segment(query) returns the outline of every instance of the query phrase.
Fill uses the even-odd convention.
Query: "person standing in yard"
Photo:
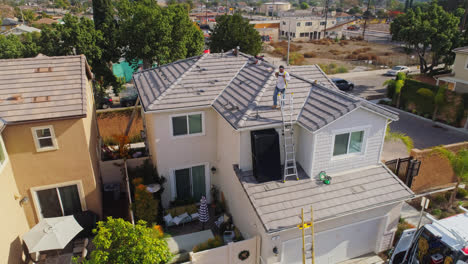
[[[274,91],[273,98],[273,104],[272,108],[274,109],[277,108],[277,98],[280,92],[282,94],[282,98],[284,98],[285,92],[285,88],[286,90],[289,80],[290,82],[290,77],[289,73],[284,70],[284,66],[280,65],[282,66],[279,66],[279,72],[276,72],[275,75],[277,78],[277,83]]]

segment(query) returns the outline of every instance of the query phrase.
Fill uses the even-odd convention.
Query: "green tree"
[[[93,231],[97,234],[92,241],[96,248],[92,253],[89,260],[86,260],[82,263],[111,264],[117,263],[136,264],[150,264],[167,263],[172,257],[168,247],[167,243],[155,229],[148,228],[145,221],[140,221],[134,226],[130,223],[121,219],[114,219],[110,217],[104,222],[102,221],[98,222],[98,228]]]
[[[392,40],[401,41],[416,50],[420,63],[420,69],[421,73],[425,73],[429,71],[433,71],[434,67],[443,62],[447,65],[453,63],[453,55],[451,51],[454,48],[460,43],[460,35],[458,31],[458,27],[460,19],[454,15],[443,10],[444,9],[433,1],[430,5],[427,11],[422,11],[419,7],[414,10],[409,10],[406,14],[398,16],[391,24],[390,30],[392,35]],[[430,52],[432,59],[429,66],[426,60],[426,52]]]
[[[468,149],[462,149],[457,152],[453,152],[449,150],[442,146],[439,146],[432,149],[432,152],[448,160],[455,175],[457,179],[457,182],[454,191],[452,191],[448,204],[446,205],[446,209],[450,208],[453,205],[455,197],[459,187],[460,183],[468,181]]]
[[[143,61],[144,68],[150,68],[155,61],[160,65],[191,56],[197,55],[201,53],[203,45],[203,36],[201,32],[194,24],[190,22],[185,4],[177,4],[171,5],[165,8],[161,8],[156,1],[150,0],[146,0],[130,2],[127,0],[122,0],[119,4],[120,34],[122,39],[123,53],[127,61],[135,66],[139,60]]]
[[[402,72],[399,72],[396,77],[395,79],[390,79],[384,82],[383,85],[387,85],[387,89],[394,89],[395,91],[394,95],[392,99],[392,100],[395,105],[396,102],[396,107],[399,108],[400,104],[401,93],[402,89],[404,86],[406,78],[406,74]]]
[[[436,116],[439,110],[445,103],[445,94],[446,96],[447,85],[440,85],[436,94],[434,97],[434,106],[435,104],[432,120],[434,121],[436,120]]]
[[[262,44],[260,35],[248,21],[238,14],[235,14],[231,16],[225,15],[217,17],[217,23],[210,38],[210,49],[214,52],[228,51],[239,46],[241,51],[253,55],[257,55],[261,50]]]
[[[300,5],[300,8],[304,10],[308,9],[309,7],[309,6],[306,2],[302,2]]]
[[[12,34],[7,36],[1,35],[0,36],[0,59],[7,59],[18,58],[22,57],[24,49],[24,46],[20,40],[21,39],[17,36]]]

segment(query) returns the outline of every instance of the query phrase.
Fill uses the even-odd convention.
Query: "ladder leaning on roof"
[[[293,104],[293,93],[282,96],[278,94],[281,109],[283,126],[282,131],[284,142],[284,166],[283,183],[289,177],[294,177],[299,180],[297,171],[295,155],[294,134],[293,117],[294,113]]]

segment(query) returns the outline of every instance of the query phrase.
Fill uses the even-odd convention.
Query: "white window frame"
[[[3,137],[4,136],[0,135],[0,143],[4,153],[5,159],[2,164],[1,160],[0,163],[0,173],[2,172],[5,166],[9,160],[9,158],[3,139]]]
[[[169,121],[170,125],[169,124],[171,138],[174,139],[190,137],[199,136],[204,136],[205,134],[205,112],[203,111],[199,111],[201,112],[195,112],[179,114],[170,115],[169,117]],[[173,130],[173,120],[172,122],[173,117],[179,117],[182,116],[186,116],[187,118],[187,134],[183,135],[174,135]],[[202,131],[201,133],[189,134],[189,120],[188,116],[191,115],[198,115],[196,114],[201,114],[202,122]]]
[[[359,127],[355,127],[348,129],[341,129],[332,131],[331,157],[331,160],[335,160],[346,159],[356,157],[363,156],[366,154],[367,150],[367,138],[369,133],[370,127],[371,126],[361,126]],[[344,133],[349,133],[347,152],[346,154],[337,155],[335,156],[333,155],[335,143],[336,135],[342,134],[346,134]],[[356,132],[361,132],[359,131],[363,131],[363,138],[362,142],[361,151],[359,152],[353,153],[349,153],[349,148],[351,133]]]
[[[53,126],[52,125],[48,125],[46,126],[32,127],[31,129],[37,153],[38,152],[42,152],[55,150],[59,149],[58,145]],[[42,130],[44,129],[49,129],[51,134],[51,138],[53,145],[54,146],[48,147],[40,147],[39,139],[36,132],[38,130]]]
[[[77,187],[81,205],[82,211],[86,211],[87,209],[83,187],[81,179],[76,181],[73,181],[65,182],[57,184],[46,185],[35,187],[30,188],[33,200],[35,211],[36,209],[36,214],[39,220],[41,220],[44,218],[41,213],[41,209],[39,201],[37,194],[38,191],[50,189],[56,189],[59,200],[60,206],[62,210],[62,214],[63,212],[63,208],[62,203],[58,189],[60,187],[64,187],[72,185],[76,185]]]
[[[173,201],[177,198],[176,181],[175,171],[185,169],[190,169],[193,167],[204,165],[205,167],[205,190],[207,202],[210,203],[211,201],[210,189],[211,187],[211,170],[208,162],[204,162],[206,163],[200,163],[183,166],[177,167],[170,169],[171,197],[171,201]],[[192,181],[192,177],[190,177],[190,183],[192,187]]]

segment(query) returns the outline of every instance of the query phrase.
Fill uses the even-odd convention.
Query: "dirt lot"
[[[97,118],[100,134],[105,144],[114,143],[113,136],[119,135],[123,135],[124,133],[130,117],[132,108],[122,110],[98,112]],[[143,123],[140,114],[138,114],[133,123],[130,131],[129,136],[131,143],[137,142],[141,142],[140,130],[143,130]]]
[[[350,71],[357,66],[365,66],[371,68],[380,68],[383,66],[391,67],[397,65],[412,65],[417,62],[416,57],[412,58],[404,52],[403,48],[397,46],[372,43],[366,41],[356,40],[343,40],[339,41],[322,39],[317,41],[298,41],[292,42],[290,49],[290,53],[298,53],[293,54],[291,64],[305,65],[310,64],[328,64],[333,63],[343,67]],[[283,57],[287,54],[287,41],[272,43],[270,47],[266,47],[267,53],[272,56]],[[335,72],[328,72],[332,74]]]

